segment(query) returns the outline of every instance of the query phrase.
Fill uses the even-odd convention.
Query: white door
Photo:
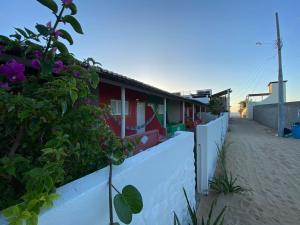
[[[137,118],[136,116],[137,122],[137,126],[140,126],[145,124],[145,103],[143,102],[137,102]],[[145,131],[145,126],[141,127],[143,128],[138,128],[137,133],[144,133]]]

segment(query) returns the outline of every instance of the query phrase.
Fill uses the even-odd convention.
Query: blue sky
[[[169,91],[185,91],[212,88],[214,93],[231,87],[233,91],[232,105],[235,110],[238,103],[249,93],[268,91],[266,86],[269,81],[277,79],[277,58],[274,46],[275,34],[275,12],[279,11],[282,37],[284,45],[283,52],[284,79],[288,79],[287,90],[287,97],[289,101],[300,100],[300,93],[299,89],[300,81],[299,69],[300,63],[300,2],[296,0],[254,0],[250,1],[236,0],[200,0],[196,1],[162,0],[74,0],[79,10],[77,18],[81,22],[85,35],[78,35],[72,32],[75,44],[69,48],[80,60],[90,56],[101,62],[104,68],[128,76]],[[7,35],[13,32],[13,27],[24,27],[33,28],[36,22],[45,23],[54,19],[50,12],[34,0],[10,0],[2,2],[0,10],[1,33]],[[265,42],[262,46],[255,46],[256,41]],[[71,31],[71,27],[66,28]]]

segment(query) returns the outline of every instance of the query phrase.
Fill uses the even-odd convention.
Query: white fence
[[[198,125],[196,129],[197,158],[197,192],[207,194],[209,187],[209,180],[213,177],[215,172],[218,155],[218,146],[223,146],[228,127],[228,122],[229,118],[228,113],[224,113],[223,115],[216,119],[204,125]]]
[[[132,225],[165,225],[173,223],[173,212],[174,210],[182,221],[187,221],[188,216],[187,207],[183,192],[184,187],[193,206],[195,205],[195,179],[194,156],[193,152],[194,144],[194,135],[190,132],[178,132],[177,136],[132,157],[127,159],[122,165],[113,168],[113,183],[119,189],[128,184],[136,186],[142,194],[144,206],[141,213],[133,216]],[[52,208],[42,213],[39,218],[39,225],[109,225],[108,202],[108,168],[105,168],[58,188],[57,192],[61,195]],[[118,220],[115,214],[116,222]]]

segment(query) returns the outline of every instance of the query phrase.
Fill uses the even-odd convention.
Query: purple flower
[[[7,90],[10,90],[10,88],[7,82],[1,82],[0,80],[0,88]]]
[[[44,56],[43,55],[42,51],[38,50],[37,49],[34,53],[34,54],[36,58],[36,59],[40,59]]]
[[[55,38],[55,39],[59,39],[57,38],[62,34],[61,31],[57,30],[56,31],[55,30],[53,34]]]
[[[67,6],[71,4],[72,4],[73,0],[62,0],[62,3]]]
[[[84,99],[84,104],[91,105],[95,104],[95,102],[92,98],[88,97]]]
[[[0,54],[2,54],[4,52],[5,46],[0,44]]]
[[[63,70],[64,66],[63,62],[61,60],[57,60],[57,62],[56,60],[52,69],[52,72],[56,74],[58,74]]]
[[[74,71],[73,74],[73,76],[79,78],[80,76],[80,72],[78,71]]]
[[[31,64],[33,68],[39,70],[41,67],[40,61],[37,59],[33,59],[35,60],[32,60]]]
[[[1,74],[5,75],[8,80],[13,83],[16,82],[25,80],[25,74],[24,76],[25,66],[22,64],[17,63],[14,59],[5,64],[0,66],[0,74]]]
[[[55,47],[53,47],[51,51],[52,51],[52,54],[56,54],[57,48]]]
[[[49,21],[46,25],[48,29],[51,29],[51,21]]]

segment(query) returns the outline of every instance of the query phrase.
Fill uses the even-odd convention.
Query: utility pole
[[[284,135],[285,117],[284,106],[283,87],[283,83],[282,64],[282,59],[281,55],[282,43],[280,36],[280,32],[279,21],[278,13],[276,11],[275,17],[276,15],[276,23],[277,35],[277,39],[276,43],[278,52],[278,136],[283,137]]]

